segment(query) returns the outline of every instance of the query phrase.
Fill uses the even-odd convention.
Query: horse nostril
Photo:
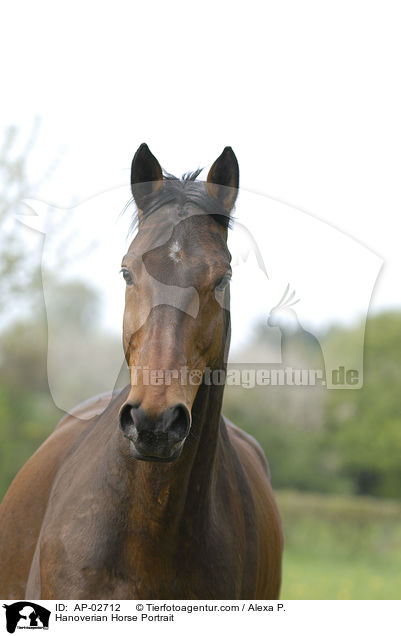
[[[125,436],[135,441],[137,436],[137,432],[135,418],[135,412],[138,408],[131,404],[126,404],[122,409],[120,413],[120,425],[121,429]]]
[[[168,433],[168,437],[175,443],[182,441],[189,433],[190,423],[190,416],[186,406],[179,404],[166,410],[162,417],[165,421],[165,427]]]

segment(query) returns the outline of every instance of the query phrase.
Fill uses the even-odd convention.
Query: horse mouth
[[[170,449],[158,449],[154,448],[150,449],[141,448],[137,448],[134,442],[130,440],[130,454],[135,459],[141,461],[164,463],[172,462],[179,458],[184,444],[184,440],[176,444]]]

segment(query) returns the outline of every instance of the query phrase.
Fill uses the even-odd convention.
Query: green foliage
[[[337,391],[329,392],[327,405],[326,426],[330,442],[336,449],[341,461],[340,470],[354,482],[354,492],[379,496],[400,497],[401,493],[401,413],[399,392],[401,384],[401,315],[397,313],[385,313],[373,317],[368,321],[365,339],[365,356],[364,387],[358,391]]]
[[[350,493],[397,498],[401,497],[401,413],[399,392],[401,384],[401,313],[391,312],[373,316],[368,321],[365,343],[364,387],[358,390],[327,390],[316,387],[257,387],[253,389],[226,387],[224,410],[229,418],[256,437],[263,447],[271,465],[273,484],[277,487],[326,492]],[[350,352],[357,344],[361,326],[350,328],[333,328],[324,336],[327,346]]]
[[[365,497],[312,494],[293,491],[277,491],[276,496],[283,521],[285,540],[282,598],[291,599],[399,599],[401,591],[401,503]]]
[[[50,433],[61,416],[61,412],[55,408],[47,393],[29,390],[23,390],[17,386],[10,386],[10,384],[1,383],[0,390],[0,499],[3,497],[8,487],[18,470],[28,459]]]

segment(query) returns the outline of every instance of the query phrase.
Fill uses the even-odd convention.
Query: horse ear
[[[162,187],[163,181],[162,169],[157,159],[151,152],[146,143],[142,143],[136,152],[133,159],[131,169],[131,188],[133,196],[139,210],[143,208],[144,198],[149,195],[156,192]]]
[[[209,171],[206,183],[206,187],[209,195],[220,201],[223,205],[227,212],[231,211],[235,203],[237,197],[239,184],[239,168],[237,159],[231,147],[227,146],[213,164]]]

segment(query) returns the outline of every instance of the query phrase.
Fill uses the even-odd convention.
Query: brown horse
[[[221,413],[224,385],[206,380],[206,371],[225,371],[230,329],[229,308],[230,255],[227,246],[227,230],[238,190],[239,172],[236,157],[228,146],[214,163],[205,182],[195,180],[199,172],[177,179],[165,174],[145,143],[140,146],[133,160],[131,182],[138,213],[138,232],[123,260],[122,271],[127,285],[123,340],[132,383],[114,396],[107,409],[108,396],[98,396],[68,414],[15,478],[0,508],[0,599],[278,599],[281,576],[282,531],[264,454],[255,440],[229,422]]]

